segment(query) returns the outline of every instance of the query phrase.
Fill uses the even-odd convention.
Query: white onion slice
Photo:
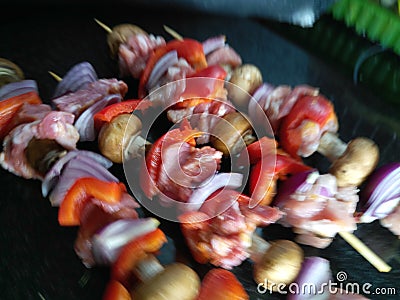
[[[92,237],[92,250],[94,258],[97,264],[102,265],[109,265],[114,263],[123,247],[131,241],[137,238],[153,231],[159,226],[160,222],[154,218],[143,218],[139,219],[120,219],[108,225]]]
[[[195,190],[187,201],[186,205],[182,205],[182,209],[186,211],[195,211],[199,210],[207,198],[213,193],[219,189],[224,187],[226,188],[233,189],[242,186],[243,174],[239,173],[218,173],[205,185]]]

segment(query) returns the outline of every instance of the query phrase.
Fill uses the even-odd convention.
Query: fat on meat
[[[207,64],[210,65],[216,65],[218,64],[231,66],[229,67],[234,68],[242,64],[242,60],[240,56],[233,48],[228,45],[225,45],[225,46],[217,49],[206,56]]]
[[[3,168],[18,176],[28,179],[38,179],[42,180],[43,176],[30,166],[25,155],[25,150],[32,138],[41,139],[47,139],[54,140],[66,149],[71,150],[76,148],[76,144],[79,139],[79,135],[75,127],[72,125],[74,120],[74,115],[64,112],[52,111],[45,116],[42,120],[20,125],[13,129],[6,137],[3,142],[3,151],[0,155],[0,162]]]
[[[153,51],[157,48],[166,44],[164,37],[145,34],[137,34],[130,37],[125,43],[121,43],[119,47],[119,55],[118,59],[120,74],[122,76],[126,76],[130,74],[133,78],[140,78],[141,75],[146,66],[147,61]]]
[[[187,201],[193,192],[193,189],[212,176],[219,168],[222,156],[222,153],[208,146],[197,148],[192,146],[185,142],[180,141],[163,147],[162,151],[163,163],[159,174],[158,185],[160,192],[171,197],[175,200],[181,202],[187,202]]]
[[[238,200],[244,197],[236,190],[223,189],[216,195],[207,199],[198,212],[192,212],[186,213],[190,216],[196,216],[192,219],[202,219],[207,219],[194,225],[181,224],[182,231],[189,247],[193,251],[200,248],[207,257],[208,261],[213,265],[227,269],[231,269],[239,265],[250,256],[250,250],[253,233],[255,235],[255,229],[259,226],[263,227],[275,222],[282,217],[282,213],[279,209],[268,206],[260,206],[250,209],[247,201]]]
[[[197,129],[205,133],[205,134],[198,138],[197,141],[198,144],[205,144],[209,142],[210,134],[218,121],[227,114],[235,111],[233,104],[227,100],[222,99],[213,101],[200,103],[194,106],[188,108],[180,109],[173,109],[168,110],[167,115],[168,119],[174,123],[179,123],[184,119],[188,119],[192,127]]]
[[[356,219],[354,216],[355,208],[359,199],[357,187],[337,188],[336,178],[328,173],[324,175],[320,175],[312,187],[306,190],[297,191],[279,206],[284,213],[283,217],[280,221],[281,224],[288,227],[293,227],[293,231],[299,235],[295,239],[300,243],[320,248],[324,248],[328,246],[338,232],[353,232],[356,228]]]
[[[121,95],[122,99],[128,91],[128,87],[123,81],[115,79],[101,79],[92,83],[91,83],[84,89],[79,90],[73,93],[69,93],[51,100],[52,102],[59,111],[67,112],[73,114],[77,118],[84,111],[95,103],[102,99],[108,95],[116,94]]]

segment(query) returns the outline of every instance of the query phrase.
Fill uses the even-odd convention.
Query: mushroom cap
[[[269,290],[275,291],[279,288],[279,284],[284,284],[286,285],[294,281],[300,271],[302,262],[304,258],[303,250],[294,242],[287,240],[278,240],[271,243],[271,245],[265,253],[260,261],[254,264],[253,276],[255,281],[259,284],[266,284],[265,288]]]
[[[212,130],[210,140],[213,146],[227,156],[237,153],[242,150],[242,148],[246,146],[247,141],[243,139],[248,134],[250,137],[252,130],[252,126],[247,117],[245,117],[242,113],[238,112],[234,112],[226,115],[220,120],[217,123]]]
[[[132,24],[120,24],[113,27],[112,32],[108,34],[107,40],[110,50],[112,57],[116,57],[118,53],[120,44],[122,43],[126,43],[129,38],[130,37],[137,34],[147,34],[144,30],[137,26]]]
[[[230,80],[229,81],[234,85],[228,85],[227,88],[229,97],[236,106],[243,107],[247,107],[250,98],[249,94],[253,94],[253,93],[263,82],[262,74],[258,67],[254,65],[250,64],[245,64],[233,69]]]
[[[114,118],[113,118],[111,122],[106,124],[101,128],[98,138],[99,149],[101,153],[112,161],[116,163],[122,163],[124,159],[123,154],[124,149],[128,144],[131,137],[140,133],[142,126],[140,119],[136,116],[131,114],[121,114]]]
[[[151,279],[138,285],[132,293],[133,299],[148,300],[163,300],[168,299],[191,300],[197,299],[200,287],[200,279],[196,272],[189,267],[181,263],[173,263],[173,264],[166,266],[164,270]]]
[[[330,173],[334,175],[337,179],[337,184],[339,187],[350,186],[359,186],[370,174],[375,168],[379,160],[379,149],[375,142],[368,138],[360,137],[349,142],[345,152],[338,159],[333,162],[330,169]]]

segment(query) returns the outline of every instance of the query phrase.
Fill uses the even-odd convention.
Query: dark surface
[[[344,141],[359,135],[369,136],[376,140],[381,149],[381,163],[399,160],[400,142],[396,137],[400,132],[396,107],[383,102],[367,89],[352,85],[351,78],[280,37],[261,24],[251,20],[166,11],[160,12],[144,10],[133,7],[60,7],[53,9],[44,8],[33,11],[11,11],[0,20],[1,41],[0,46],[0,56],[10,59],[23,68],[27,78],[37,79],[42,99],[48,101],[57,83],[47,74],[48,69],[62,75],[74,64],[86,60],[93,64],[100,77],[108,78],[118,76],[116,65],[110,58],[105,40],[106,34],[93,20],[94,16],[110,26],[125,22],[135,23],[149,32],[166,36],[161,26],[166,23],[183,35],[201,40],[214,35],[225,34],[230,45],[240,53],[244,62],[255,63],[261,70],[265,80],[272,83],[293,85],[305,83],[320,87],[321,91],[334,102],[340,124],[340,135]],[[61,228],[57,222],[57,209],[51,207],[48,201],[40,195],[40,182],[20,179],[0,169],[1,198],[0,210],[0,299],[100,299],[108,279],[109,270],[105,268],[86,269],[75,255],[73,245],[77,228]],[[328,249],[320,250],[309,247],[303,247],[307,256],[315,255],[329,258],[334,276],[340,271],[346,272],[348,276],[346,283],[371,283],[373,287],[395,287],[399,296],[400,264],[398,260],[400,241],[376,222],[372,224],[361,225],[356,233],[368,245],[382,256],[394,269],[388,274],[380,274],[338,236]],[[177,226],[163,222],[163,227],[168,235],[175,239],[178,259],[193,265],[202,277],[210,266],[198,266],[190,259]],[[245,286],[252,299],[276,299],[277,295],[261,295],[256,292],[256,285],[252,279],[251,263],[247,261],[233,271]],[[273,225],[263,230],[263,236],[268,240],[294,237],[290,231],[277,225]],[[326,169],[326,161],[315,155],[309,162]],[[113,172],[123,180],[122,168],[114,165]],[[397,299],[397,297],[370,295],[370,299]],[[131,81],[130,94],[135,95],[136,81]]]

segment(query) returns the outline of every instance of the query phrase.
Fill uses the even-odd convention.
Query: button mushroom
[[[113,27],[112,29],[103,23],[96,19],[95,18],[96,23],[97,23],[104,29],[108,32],[107,40],[110,50],[112,57],[116,57],[118,54],[120,44],[126,43],[129,37],[133,36],[137,34],[143,34],[148,35],[144,30],[137,26],[132,24],[120,24]]]
[[[160,272],[150,279],[147,280],[138,285],[132,292],[133,299],[148,300],[180,299],[181,300],[193,300],[197,298],[200,287],[200,279],[196,272],[189,267],[181,263],[174,263],[167,266]]]
[[[130,114],[121,114],[112,119],[110,122],[103,125],[99,133],[98,139],[99,149],[101,153],[115,163],[121,163],[128,159],[144,155],[145,148],[148,143],[140,134],[142,128],[142,124],[140,120],[137,116]]]
[[[301,265],[304,258],[303,250],[294,242],[287,240],[280,240],[274,241],[270,244],[264,241],[259,236],[255,242],[253,237],[253,243],[257,244],[258,249],[254,251],[254,246],[252,247],[253,251],[251,257],[254,262],[253,273],[254,279],[258,284],[262,284],[263,287],[271,291],[276,291],[280,288],[282,284],[287,285],[294,281],[301,269]]]
[[[67,150],[65,149],[54,140],[46,139],[40,139],[32,138],[29,143],[25,151],[26,157],[29,164],[38,172],[43,175],[45,175],[56,161],[67,153]]]
[[[6,59],[2,58],[0,58],[0,87],[9,83],[20,81],[24,79],[24,75],[22,70],[17,65],[10,61]]]
[[[356,138],[347,144],[340,140],[335,133],[326,132],[321,138],[320,143],[317,151],[329,159],[332,163],[330,169],[330,173],[334,175],[337,179],[337,183],[339,187],[350,186],[359,186],[369,175],[375,168],[379,159],[379,147],[370,139],[362,137]]]
[[[233,85],[227,85],[228,94],[230,98],[235,105],[239,107],[247,107],[251,95],[263,82],[261,71],[255,66],[251,64],[244,64],[234,69],[232,73],[229,81]]]
[[[213,146],[218,150],[222,152],[226,156],[238,153],[247,145],[253,142],[255,138],[252,134],[252,127],[247,117],[245,117],[242,113],[238,112],[234,112],[226,115],[221,119],[217,123],[212,130],[210,140]]]

